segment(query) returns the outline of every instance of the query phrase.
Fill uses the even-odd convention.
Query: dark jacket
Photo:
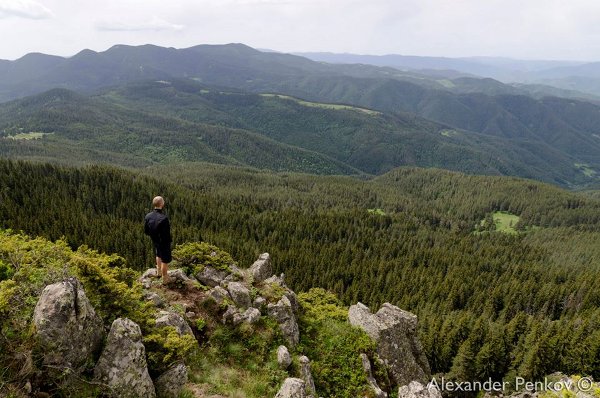
[[[145,234],[150,236],[153,242],[155,247],[160,248],[169,249],[172,241],[169,219],[162,209],[155,209],[145,216],[144,228]]]

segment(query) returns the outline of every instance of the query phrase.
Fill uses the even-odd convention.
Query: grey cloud
[[[39,2],[31,0],[0,0],[0,18],[15,17],[37,20],[52,18],[54,15],[51,10]]]

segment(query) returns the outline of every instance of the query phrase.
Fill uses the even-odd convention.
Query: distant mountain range
[[[594,96],[600,96],[600,62],[589,63],[570,61],[524,60],[496,57],[477,57],[455,58],[398,55],[394,54],[377,56],[369,55],[326,53],[295,53],[316,61],[338,64],[363,64],[429,73],[433,71],[452,71],[465,74],[496,79],[506,83],[518,83],[530,85],[542,85],[570,91],[576,91]],[[555,92],[553,95],[562,95]]]
[[[566,186],[580,186],[597,181],[600,164],[600,109],[594,96],[543,85],[509,85],[490,78],[478,78],[470,73],[445,70],[405,71],[393,68],[361,64],[328,64],[293,55],[259,51],[241,44],[217,46],[202,45],[185,49],[166,48],[149,45],[135,47],[119,45],[101,53],[85,50],[70,58],[31,54],[15,61],[0,61],[0,98],[6,100],[35,95],[0,106],[0,132],[5,136],[44,132],[39,141],[3,139],[0,147],[4,154],[42,159],[64,157],[65,148],[71,148],[73,161],[85,162],[89,158],[136,166],[163,161],[199,160],[283,170],[333,174],[379,174],[401,165],[445,168],[480,174],[500,174],[533,178]],[[538,67],[584,68],[581,64],[533,63],[519,64],[530,69]],[[511,65],[507,60],[459,60],[466,65],[489,63]],[[432,57],[428,67],[437,65]]]

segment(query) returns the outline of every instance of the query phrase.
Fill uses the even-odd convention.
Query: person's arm
[[[150,230],[149,225],[148,218],[145,218],[144,223],[144,232],[146,235],[150,235]]]
[[[170,245],[172,241],[172,238],[170,228],[170,223],[168,218],[165,218],[163,222],[160,224],[162,224],[161,233],[161,239],[162,243],[168,244]]]

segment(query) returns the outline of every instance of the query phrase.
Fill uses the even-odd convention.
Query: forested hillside
[[[165,195],[177,243],[203,239],[224,248],[245,264],[251,262],[261,250],[271,252],[278,272],[285,272],[294,289],[301,291],[317,286],[333,290],[347,303],[359,300],[374,306],[387,301],[419,314],[421,337],[434,372],[447,372],[457,379],[498,379],[514,371],[525,377],[537,377],[556,371],[591,374],[599,378],[600,342],[600,293],[596,287],[600,272],[598,263],[600,201],[531,181],[507,178],[467,176],[438,170],[399,169],[372,180],[269,173],[195,163],[145,170],[150,177],[103,167],[78,169],[4,161],[0,161],[0,179],[4,182],[0,197],[1,226],[55,239],[63,236],[73,246],[85,244],[103,251],[123,254],[130,265],[142,270],[152,264],[150,243],[142,233],[140,220],[148,209],[150,198],[157,193]],[[509,234],[482,227],[481,221],[502,210],[521,218],[513,227],[523,232]]]
[[[571,187],[586,185],[598,179],[600,144],[600,109],[593,98],[579,99],[552,97],[547,95],[574,96],[556,89],[517,87],[454,72],[415,72],[365,65],[338,65],[321,63],[288,54],[262,52],[241,44],[220,46],[197,46],[185,49],[166,48],[155,46],[115,46],[104,52],[85,50],[70,58],[33,54],[14,61],[0,63],[0,97],[6,100],[57,88],[70,89],[86,95],[101,91],[102,106],[94,99],[74,100],[77,105],[62,115],[60,100],[52,112],[32,115],[27,106],[70,96],[69,92],[54,91],[1,107],[0,121],[10,134],[38,132],[30,129],[36,125],[44,132],[54,132],[57,137],[43,136],[49,145],[42,148],[34,143],[2,143],[4,154],[50,159],[70,142],[57,138],[67,135],[69,139],[87,137],[82,150],[68,149],[80,163],[93,159],[135,166],[166,160],[207,161],[293,171],[330,174],[381,173],[402,165],[432,166],[472,173],[514,175]],[[374,122],[343,107],[337,109],[330,104],[355,106],[385,113],[384,117]],[[116,88],[125,84],[141,81],[174,86],[175,93],[138,85]],[[279,97],[259,98],[241,94],[224,97],[239,90],[261,94],[276,94],[299,98],[286,101]],[[241,127],[244,131],[220,130],[221,125]],[[128,107],[133,98],[140,109],[133,111]],[[192,90],[194,80],[206,86]],[[179,145],[174,144],[173,133],[180,139]],[[156,129],[165,130],[164,138]]]
[[[345,105],[309,102],[286,96],[248,93],[200,84],[189,80],[143,82],[109,89],[98,95],[86,96],[62,89],[55,89],[39,95],[0,105],[0,152],[3,156],[39,160],[53,160],[69,164],[101,162],[133,167],[143,167],[151,164],[196,161],[250,166],[279,171],[290,171],[323,174],[380,174],[399,166],[436,167],[476,174],[513,175],[541,180],[567,186],[588,184],[597,179],[595,169],[586,162],[538,141],[518,138],[495,137],[455,129],[408,114],[386,114],[368,109]]]

